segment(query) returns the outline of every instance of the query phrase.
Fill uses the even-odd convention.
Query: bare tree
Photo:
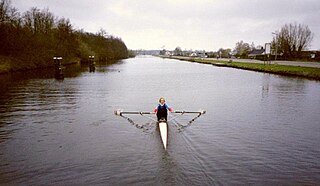
[[[41,10],[35,7],[32,7],[30,10],[24,13],[23,18],[24,27],[31,31],[35,34],[42,33],[48,33],[53,30],[54,24],[54,15],[47,9],[40,11]],[[63,19],[62,21],[60,20],[59,19],[58,26],[59,27],[62,23],[64,24],[68,22],[68,19],[67,21]]]
[[[17,9],[11,6],[11,1],[9,0],[0,0],[0,24],[6,23],[4,24],[10,24],[15,27],[19,27],[21,21],[20,14]]]
[[[1,0],[0,3],[0,23],[2,23],[8,20],[9,18],[8,13],[9,15],[10,3],[12,3],[8,0]]]
[[[300,24],[294,23],[296,24],[285,24],[277,33],[275,38],[273,38],[272,45],[277,48],[278,52],[283,54],[284,57],[290,59],[296,59],[301,58],[301,55],[302,51],[307,49],[310,45],[313,39],[313,34],[307,25]]]
[[[106,30],[102,28],[101,27],[97,33],[97,35],[103,38],[108,38],[108,34]]]

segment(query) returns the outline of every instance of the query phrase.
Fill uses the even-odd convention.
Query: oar
[[[127,111],[118,110],[114,111],[115,115],[117,115],[121,116],[123,114],[137,114],[141,115],[148,114],[156,114],[153,112],[148,112],[134,111]]]
[[[150,117],[144,115],[155,114],[155,112],[149,112],[133,111],[123,111],[120,109],[117,110],[113,112],[115,113],[113,114],[118,115],[123,117],[123,113],[125,116],[126,114],[130,115],[128,114],[135,115],[140,115],[146,117],[151,120],[156,122],[158,121]]]
[[[135,111],[123,111],[119,109],[113,112],[117,115],[121,115],[120,116],[123,114],[137,114],[141,115],[148,114],[155,114],[155,112],[151,112]],[[171,113],[184,114],[204,114],[207,112],[203,110],[201,111],[174,111]]]
[[[181,115],[176,116],[168,120],[169,121],[175,120],[177,118],[185,114],[197,114],[199,115],[194,118],[197,118],[201,116],[201,115],[206,113],[206,111],[204,110],[200,111],[175,111],[172,113],[181,114]],[[192,120],[194,120],[193,118]]]
[[[123,111],[120,109],[117,110],[113,112],[115,113],[113,114],[121,116],[124,114],[126,115],[126,114],[130,115],[128,114],[135,115],[141,115],[146,117],[152,120],[157,122],[158,121],[150,117],[144,116],[150,114],[155,114],[155,112],[151,112],[135,111]],[[200,110],[202,111],[174,111],[171,113],[181,114],[181,115],[174,117],[168,120],[169,121],[173,120],[185,114],[198,114],[198,116],[194,118],[196,118],[200,116],[203,114],[207,113],[206,112],[205,110]]]
[[[207,112],[203,110],[201,111],[175,111],[172,113],[186,114],[204,114]]]

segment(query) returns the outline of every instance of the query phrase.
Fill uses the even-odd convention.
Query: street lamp
[[[277,50],[278,46],[277,48],[278,44],[278,32],[272,32],[273,36],[274,34],[276,39],[275,40],[276,49],[275,54],[275,62],[277,59]]]

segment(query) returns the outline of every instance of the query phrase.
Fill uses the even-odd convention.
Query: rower
[[[170,110],[168,111],[172,112],[172,108],[170,108],[165,102],[165,100],[162,96],[159,100],[159,104],[157,106],[154,110],[155,114],[156,113],[158,121],[162,120],[160,119],[165,119],[163,120],[167,121],[167,115],[168,115],[167,111]]]
[[[152,112],[131,111],[123,111],[119,109],[113,112],[115,113],[115,114],[124,118],[127,119],[130,123],[135,124],[133,120],[126,116],[124,115],[139,115],[143,116],[148,115],[154,115],[156,112],[157,118],[159,120],[152,119],[154,118],[148,117],[148,118],[158,123],[160,135],[162,142],[163,145],[165,149],[167,148],[168,140],[168,127],[167,112],[168,110],[173,113],[179,114],[180,117],[181,116],[185,114],[199,114],[187,123],[189,124],[183,127],[189,126],[192,122],[203,114],[205,114],[205,111],[175,111],[173,112],[171,108],[166,105],[165,102],[164,98],[160,98],[159,100],[159,104],[156,109]],[[170,120],[168,121],[174,120],[179,116],[175,116],[176,117],[170,118]],[[140,127],[138,128],[142,128],[144,127]]]

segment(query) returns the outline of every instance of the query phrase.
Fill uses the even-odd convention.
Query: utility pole
[[[277,32],[272,32],[273,35],[275,35],[275,43],[276,47],[275,56],[275,62],[277,59],[277,55],[278,41],[278,32],[276,31]]]

